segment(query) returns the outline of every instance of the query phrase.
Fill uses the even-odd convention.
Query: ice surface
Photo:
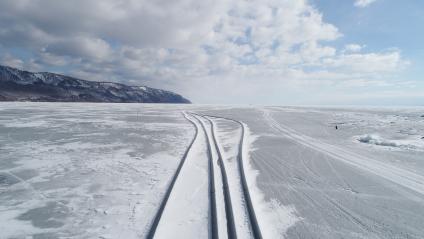
[[[246,173],[260,227],[265,238],[424,238],[424,160],[424,121],[422,108],[401,108],[397,109],[367,108],[236,107],[226,106],[112,104],[1,103],[0,108],[0,238],[23,238],[27,237],[56,238],[143,238],[182,155],[192,138],[194,130],[180,112],[187,111],[234,118],[246,124],[247,134],[244,156]],[[174,205],[167,218],[175,218],[175,222],[192,217],[195,228],[190,233],[193,238],[206,236],[205,197],[196,197],[196,185],[203,185],[205,148],[200,144],[191,154],[191,164],[181,171],[184,175],[172,196],[174,203],[184,202],[179,209]],[[240,132],[236,124],[214,119],[219,143],[225,158],[230,186],[237,188],[234,182],[239,179],[236,168],[237,143]],[[249,236],[242,197],[234,193],[234,208],[241,238]],[[198,213],[181,213],[188,206],[196,208]],[[162,238],[168,238],[172,230],[162,230]],[[168,228],[179,228],[182,224],[175,223]],[[190,230],[186,220],[184,230]]]
[[[155,238],[207,238],[209,229],[208,226],[209,205],[208,200],[209,193],[208,184],[208,159],[206,154],[204,154],[204,150],[206,143],[204,134],[200,132],[193,145],[192,149],[189,153],[171,194],[158,227]]]
[[[1,105],[0,126],[0,238],[21,237],[48,233],[52,237],[71,237],[138,238],[144,235],[169,180],[192,134],[192,129],[182,117],[180,110],[157,111],[148,106],[138,105],[66,104],[54,104],[8,103]]]

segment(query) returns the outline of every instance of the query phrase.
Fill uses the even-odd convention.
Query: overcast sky
[[[418,0],[399,1],[389,0],[200,0],[0,0],[0,63],[32,71],[50,71],[69,75],[89,80],[121,82],[134,85],[144,85],[176,91],[196,103],[270,104],[277,105],[319,104],[416,105],[424,105],[424,1]]]

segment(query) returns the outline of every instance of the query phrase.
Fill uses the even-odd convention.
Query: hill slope
[[[10,67],[0,65],[0,101],[36,101],[59,102],[105,102],[128,103],[189,103],[191,102],[178,94],[168,91],[142,86],[130,86],[118,83],[106,82],[97,82],[84,80],[57,74],[46,72],[32,73],[34,72],[23,71]]]

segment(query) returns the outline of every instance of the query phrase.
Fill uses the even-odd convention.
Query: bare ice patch
[[[32,225],[39,228],[56,228],[61,227],[65,224],[63,220],[67,217],[69,213],[69,209],[65,205],[63,202],[57,203],[59,202],[48,202],[45,206],[37,208],[33,208],[22,214],[17,218],[20,220],[31,221]]]

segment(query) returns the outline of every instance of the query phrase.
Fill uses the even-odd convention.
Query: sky
[[[424,105],[424,0],[397,1],[393,0],[279,0],[130,0],[1,0],[0,5],[0,64],[32,71],[48,71],[96,81],[113,81],[133,85],[144,85],[174,91],[181,94],[195,103],[214,104],[301,105]]]

